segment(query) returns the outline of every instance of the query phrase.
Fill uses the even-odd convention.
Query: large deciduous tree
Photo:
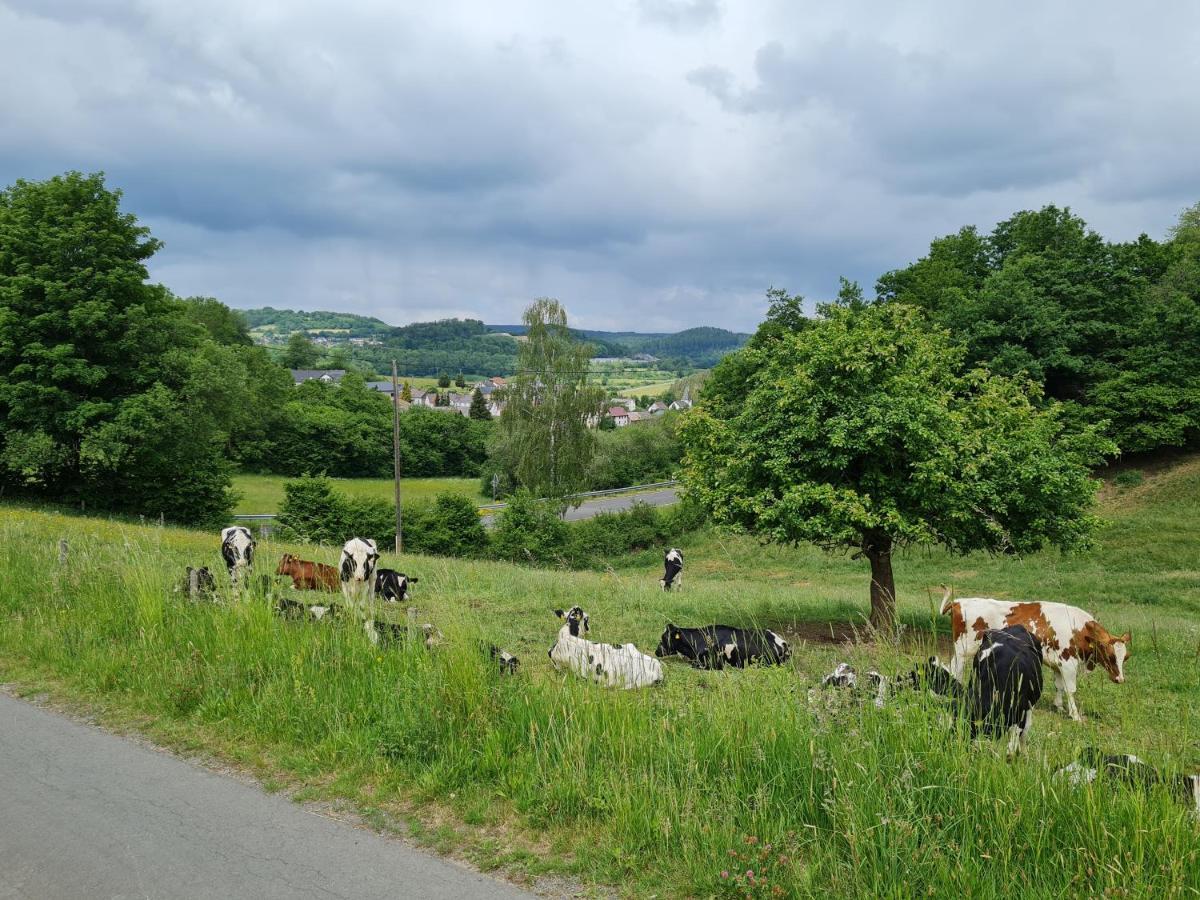
[[[897,303],[862,308],[830,305],[806,328],[776,332],[768,342],[742,350],[738,369],[749,373],[744,403],[734,409],[725,398],[714,408],[703,400],[680,428],[685,444],[684,478],[690,492],[716,519],[778,542],[813,542],[828,549],[847,548],[867,558],[871,571],[871,622],[878,628],[890,627],[896,620],[893,552],[907,544],[940,544],[958,553],[980,550],[1022,553],[1050,544],[1063,548],[1084,546],[1095,522],[1089,511],[1096,490],[1088,469],[1116,448],[1089,426],[1067,433],[1053,405],[1039,409],[1038,389],[1026,380],[1004,378],[963,366],[964,350],[915,308]]]
[[[228,514],[230,474],[223,456],[226,434],[200,399],[207,391],[203,365],[194,359],[199,348],[211,345],[204,327],[189,320],[189,309],[161,286],[149,284],[146,263],[160,245],[133,215],[120,211],[121,193],[107,189],[102,175],[68,174],[41,182],[20,181],[0,192],[0,479],[15,492],[55,500],[170,517],[179,521],[216,522]]]
[[[522,317],[528,333],[518,352],[518,372],[504,390],[505,409],[501,415],[493,455],[494,463],[515,482],[537,496],[565,502],[568,496],[584,489],[589,465],[595,451],[596,438],[589,425],[599,420],[605,398],[605,389],[589,384],[588,371],[591,347],[574,339],[568,327],[566,311],[558,301],[543,297],[529,306]]]
[[[310,338],[303,332],[297,331],[290,335],[283,354],[283,364],[292,369],[310,369],[315,366],[319,358],[319,350]]]

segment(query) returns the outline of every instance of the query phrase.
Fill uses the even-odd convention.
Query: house
[[[437,396],[437,391],[426,391],[418,389],[411,390],[412,398],[412,406],[421,406],[429,408],[436,408]]]
[[[472,400],[472,394],[465,394],[451,393],[449,396],[449,404],[451,408],[465,416],[468,416]]]
[[[630,398],[613,398],[612,402],[614,406],[617,405],[623,406],[627,410],[631,412],[636,410],[637,405],[635,400]]]
[[[629,423],[631,424],[642,421],[646,421],[651,419],[651,414],[643,411],[630,411],[628,414]]]
[[[297,385],[310,380],[318,380],[325,383],[339,383],[346,374],[346,369],[316,370],[294,369],[288,371],[290,371],[294,381]]]
[[[672,410],[677,410],[681,411],[691,409],[693,404],[690,399],[690,387],[685,389],[682,398],[672,403],[669,408]]]
[[[648,411],[650,415],[660,415],[669,409],[668,405],[661,401],[656,401],[649,406]]]
[[[616,427],[624,427],[630,423],[629,412],[624,406],[613,406],[607,412],[607,416],[612,419]]]

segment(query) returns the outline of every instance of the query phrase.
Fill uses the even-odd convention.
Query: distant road
[[[576,521],[593,517],[603,512],[615,512],[631,508],[636,501],[655,507],[666,506],[678,502],[678,490],[675,486],[646,492],[593,498],[588,499],[579,507],[569,509],[565,515],[566,521]],[[482,520],[485,525],[491,525],[495,514],[504,510],[494,510],[483,516]]]
[[[515,887],[366,830],[326,818],[282,797],[15,699],[0,690],[0,900],[70,900],[74,898],[444,898],[448,900],[531,897]]]

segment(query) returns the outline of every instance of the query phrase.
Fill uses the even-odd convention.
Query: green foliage
[[[213,298],[207,297],[191,297],[184,300],[184,309],[189,319],[205,328],[214,342],[231,346],[251,346],[253,342],[249,334],[249,329],[245,316]]]
[[[291,369],[311,369],[315,367],[320,355],[318,348],[304,332],[293,332],[289,337],[283,356],[283,364]]]
[[[263,307],[240,311],[250,327],[256,330],[269,329],[281,334],[289,334],[296,331],[314,333],[341,334],[347,337],[371,337],[391,330],[391,326],[376,318],[341,312],[319,311],[298,311]]]
[[[335,491],[330,480],[322,477],[305,477],[285,484],[285,500],[281,506],[277,521],[283,535],[289,539],[339,546],[352,536],[373,539],[380,547],[391,545],[395,535],[395,518],[394,505],[372,498],[352,498]]]
[[[479,388],[476,388],[473,393],[471,404],[468,411],[468,417],[473,420],[486,421],[491,421],[492,415],[488,407],[488,405]]]
[[[776,542],[810,542],[860,551],[872,562],[872,622],[887,625],[895,611],[890,557],[895,546],[939,543],[958,553],[982,549],[1027,554],[1049,543],[1067,549],[1084,546],[1096,522],[1088,512],[1096,489],[1087,470],[1116,449],[1088,427],[1066,434],[1054,408],[1039,411],[1037,390],[1021,382],[962,368],[963,351],[912,307],[890,304],[857,310],[839,306],[825,307],[822,318],[801,332],[783,335],[764,347],[746,349],[750,388],[739,411],[716,415],[707,397],[681,427],[686,450],[684,473],[689,490],[718,522],[739,526]]]
[[[574,341],[569,332],[565,309],[555,300],[544,298],[534,302],[524,313],[528,339],[520,345],[519,373],[503,391],[506,404],[490,454],[498,470],[508,474],[510,481],[541,497],[563,503],[568,496],[583,490],[597,439],[587,423],[601,414],[605,391],[588,383],[589,347]]]
[[[437,496],[432,504],[404,508],[404,539],[406,551],[453,557],[482,557],[488,554],[489,544],[488,535],[480,519],[477,505],[469,498],[455,493],[442,493]]]
[[[42,182],[19,181],[0,193],[0,455],[0,479],[14,491],[53,500],[201,523],[220,521],[231,507],[229,470],[222,457],[228,430],[210,409],[192,406],[209,393],[193,357],[212,345],[205,329],[191,315],[198,307],[179,302],[162,287],[148,284],[146,262],[160,245],[132,215],[120,211],[121,193],[107,189],[102,176],[71,173]]]
[[[449,375],[444,370],[438,373],[437,382],[438,387],[442,389],[450,388],[451,382]]]
[[[588,471],[587,481],[590,490],[603,490],[662,481],[672,478],[682,455],[682,449],[676,431],[678,413],[665,413],[652,419],[631,424],[622,428],[602,431],[598,436],[597,450]]]
[[[498,517],[491,536],[492,553],[496,558],[516,562],[539,564],[552,564],[562,559],[568,543],[568,527],[558,514],[556,505],[538,500],[527,490],[519,490],[508,498],[506,506]]]
[[[1144,479],[1144,473],[1139,469],[1127,469],[1118,473],[1113,480],[1116,485],[1120,487],[1134,487],[1143,483]]]
[[[1107,243],[1068,210],[1049,205],[1041,210],[1020,212],[1000,223],[986,236],[969,227],[933,242],[928,255],[909,267],[882,275],[876,287],[881,300],[920,306],[965,345],[968,365],[983,364],[998,374],[1029,376],[1043,386],[1047,398],[1068,404],[1063,416],[1072,421],[1101,424],[1125,452],[1186,445],[1200,436],[1200,369],[1196,350],[1200,345],[1200,264],[1200,240],[1193,239],[1195,207],[1183,214],[1168,243],[1160,244],[1145,236],[1126,244]]]

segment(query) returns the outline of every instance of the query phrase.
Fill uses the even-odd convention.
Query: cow
[[[365,630],[372,643],[385,645],[398,644],[407,640],[411,633],[409,625],[377,620],[368,619],[365,623]],[[427,649],[431,649],[443,640],[443,634],[432,623],[426,623],[412,628],[419,628],[422,638],[422,644]]]
[[[875,694],[874,704],[881,709],[891,693],[900,690],[927,690],[942,696],[961,697],[961,687],[951,676],[949,670],[934,655],[925,662],[916,665],[907,673],[891,677],[885,676],[873,669],[866,672],[866,678]],[[822,687],[838,687],[858,690],[858,675],[849,664],[842,662],[822,680]]]
[[[659,584],[663,591],[669,591],[674,588],[682,590],[682,577],[683,561],[682,552],[677,548],[670,548],[664,556],[664,574]]]
[[[232,526],[221,530],[221,553],[229,573],[233,585],[237,586],[243,576],[252,566],[256,543],[250,531],[243,526]]]
[[[498,670],[501,675],[507,674],[511,675],[515,675],[520,664],[518,657],[493,644],[489,644],[487,647],[490,658],[498,664]]]
[[[660,657],[678,654],[690,660],[694,668],[709,669],[722,669],[726,664],[741,668],[755,663],[778,664],[785,662],[790,656],[790,648],[787,642],[774,632],[766,629],[746,629],[717,624],[698,628],[684,628],[668,623],[654,654]]]
[[[339,564],[342,592],[348,605],[363,611],[373,604],[375,589],[375,570],[379,555],[375,542],[370,539],[365,539],[354,537],[345,542],[341,552]]]
[[[420,580],[415,577],[411,577],[391,569],[381,568],[376,571],[375,582],[375,593],[385,601],[395,603],[411,599],[409,587],[416,583]]]
[[[1000,629],[1013,625],[1023,626],[1037,637],[1043,653],[1043,663],[1054,671],[1055,687],[1054,707],[1061,711],[1065,693],[1068,713],[1074,721],[1082,721],[1074,698],[1081,665],[1090,670],[1099,665],[1106,670],[1114,683],[1124,683],[1125,665],[1130,655],[1130,633],[1114,637],[1085,610],[1065,604],[1046,602],[1014,602],[985,598],[954,599],[950,588],[946,587],[940,612],[950,615],[954,648],[951,670],[959,681],[979,648],[983,633],[989,629]]]
[[[327,618],[332,619],[336,618],[338,614],[338,608],[332,604],[326,605],[309,605],[285,596],[277,599],[274,607],[276,612],[288,619],[305,619],[322,620]]]
[[[1009,738],[1007,753],[1011,757],[1024,748],[1031,725],[1033,708],[1041,697],[1043,685],[1042,669],[1043,649],[1036,635],[1021,625],[1011,625],[1002,629],[988,629],[983,635],[980,648],[973,661],[973,672],[966,691],[972,738],[976,737],[980,728],[990,737],[997,737],[1007,731]]]
[[[283,554],[276,571],[277,575],[291,576],[294,588],[301,590],[313,590],[336,591],[339,586],[338,572],[333,566],[302,560],[291,554]]]
[[[631,689],[658,684],[663,680],[662,664],[656,659],[641,652],[631,642],[623,645],[595,643],[582,636],[589,630],[589,616],[578,605],[565,612],[560,609],[554,611],[557,617],[565,620],[547,654],[556,669],[566,668],[583,678],[589,679],[604,686]]]
[[[1195,819],[1200,820],[1200,774],[1184,775],[1165,775],[1132,754],[1105,754],[1096,748],[1088,747],[1083,750],[1078,760],[1059,770],[1055,777],[1066,778],[1073,787],[1094,783],[1100,775],[1146,791],[1152,790],[1156,785],[1162,785],[1174,796],[1189,806]]]

